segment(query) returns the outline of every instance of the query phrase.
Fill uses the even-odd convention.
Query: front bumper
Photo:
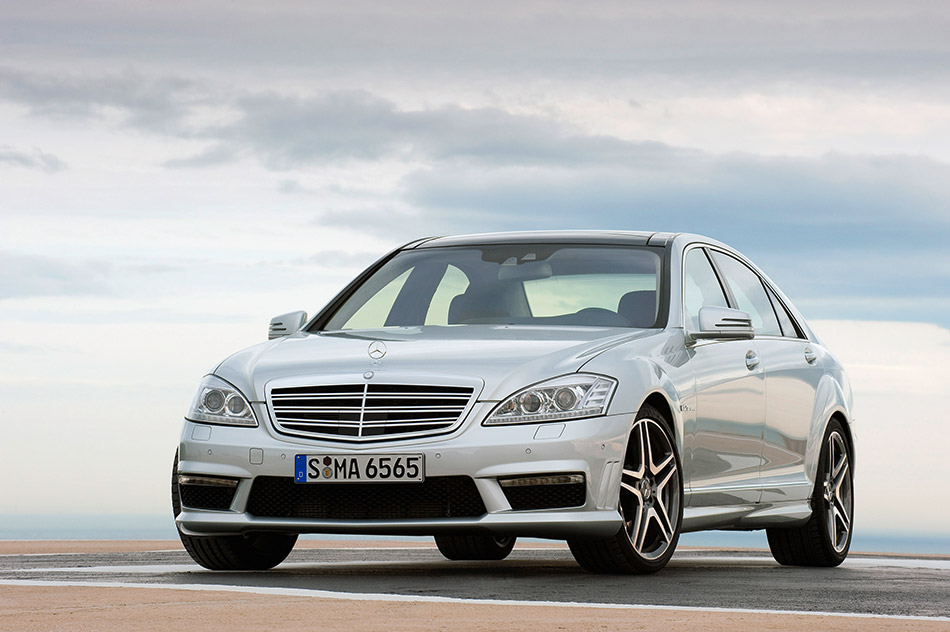
[[[261,404],[253,404],[261,425],[256,428],[213,426],[186,421],[181,436],[179,472],[183,474],[229,477],[240,479],[231,504],[227,511],[199,510],[186,507],[177,517],[178,527],[188,535],[222,535],[258,531],[294,533],[331,533],[417,535],[484,532],[497,534],[556,538],[605,536],[615,534],[622,524],[617,508],[622,458],[633,417],[632,413],[556,423],[485,427],[479,423],[495,404],[477,404],[462,427],[450,435],[411,440],[385,441],[364,445],[298,439],[277,434],[269,424],[267,411]],[[425,454],[425,477],[471,476],[486,508],[486,514],[471,518],[437,518],[388,520],[345,520],[257,517],[246,511],[254,479],[259,476],[294,477],[294,455],[316,453],[357,454]],[[497,479],[506,477],[562,473],[584,473],[587,499],[583,507],[513,511]]]

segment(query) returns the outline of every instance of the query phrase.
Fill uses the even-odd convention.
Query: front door
[[[765,421],[765,384],[763,370],[755,343],[751,340],[710,340],[696,342],[689,350],[691,357],[689,362],[695,379],[695,413],[685,438],[688,464],[691,507],[734,505],[754,503],[760,499],[759,476],[762,460],[762,437]],[[687,330],[698,331],[698,312],[705,306],[729,307],[725,292],[704,249],[694,248],[686,252],[684,263],[684,305]]]

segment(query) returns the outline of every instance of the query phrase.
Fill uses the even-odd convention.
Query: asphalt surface
[[[846,613],[899,616],[950,617],[950,558],[852,556],[838,569],[785,568],[775,564],[765,551],[684,550],[677,553],[667,568],[651,576],[596,576],[582,571],[565,548],[518,548],[503,562],[449,562],[433,548],[297,548],[284,564],[268,572],[209,572],[195,565],[183,551],[129,553],[0,555],[0,582],[67,582],[73,584],[194,585],[292,589],[330,592],[466,599],[601,604],[626,604],[805,612]]]

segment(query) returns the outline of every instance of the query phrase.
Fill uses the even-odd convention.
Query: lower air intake
[[[291,477],[271,477],[261,476],[254,480],[247,508],[248,513],[257,517],[277,518],[369,520],[429,519],[463,517],[479,517],[487,512],[473,480],[467,476],[431,477],[420,483],[329,483],[297,484]]]
[[[523,486],[502,488],[507,499],[513,510],[536,510],[575,507],[583,506],[586,501],[586,483],[570,483],[572,484],[540,485]]]
[[[210,510],[229,510],[235,493],[235,487],[228,487],[186,484],[180,484],[179,489],[181,505],[185,507]]]

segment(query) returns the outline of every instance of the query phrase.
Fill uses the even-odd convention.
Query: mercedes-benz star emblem
[[[368,350],[368,354],[371,358],[375,360],[379,360],[385,356],[387,352],[386,344],[380,341],[375,341],[369,344]]]

